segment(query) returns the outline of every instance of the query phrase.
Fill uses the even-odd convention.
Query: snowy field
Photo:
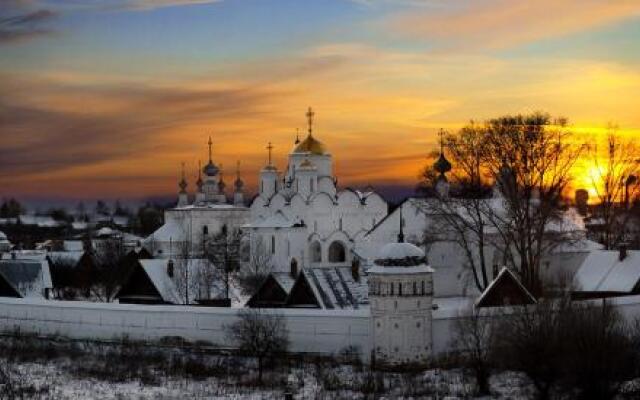
[[[294,399],[445,399],[472,399],[473,387],[471,378],[458,369],[446,370],[436,369],[410,373],[392,373],[372,372],[358,363],[341,363],[327,359],[308,360],[290,359],[273,363],[265,373],[263,385],[257,385],[254,360],[242,357],[203,353],[197,350],[167,347],[155,348],[129,343],[115,345],[84,342],[49,341],[30,337],[1,337],[0,342],[0,398],[81,399],[284,399],[287,391],[292,393]],[[530,397],[531,389],[522,376],[514,373],[501,373],[492,378],[493,399],[517,399]]]

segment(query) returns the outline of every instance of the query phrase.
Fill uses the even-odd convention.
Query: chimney
[[[624,243],[619,246],[619,261],[622,261],[626,259],[627,257],[627,245]]]
[[[167,264],[167,275],[171,278],[175,277],[174,276],[174,263],[172,259],[170,259]]]
[[[359,282],[360,278],[360,264],[359,260],[355,259],[352,262],[351,267],[351,271],[352,277],[354,281]]]

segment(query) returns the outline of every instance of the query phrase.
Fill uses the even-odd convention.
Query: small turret
[[[260,177],[260,194],[265,197],[268,198],[272,197],[277,191],[278,176],[278,172],[276,168],[272,163],[272,154],[273,146],[271,142],[269,142],[267,147],[268,153],[268,162],[266,166],[261,170]]]
[[[415,245],[403,242],[384,244],[375,262],[375,265],[367,271],[368,280],[374,355],[378,363],[390,365],[410,365],[425,364],[429,362],[432,354],[432,338],[431,334],[433,286],[433,269],[426,264],[425,253]]]
[[[201,173],[202,171],[201,161],[198,161],[198,178],[196,182],[196,186],[197,188],[195,196],[195,204],[200,204],[204,202],[205,201],[205,197],[203,189],[204,182],[203,182]]]
[[[178,196],[178,201],[177,206],[180,207],[188,205],[188,194],[186,190],[188,186],[185,176],[184,165],[184,161],[182,164],[181,177],[181,179],[178,186],[179,186],[180,190]]]
[[[237,161],[236,178],[234,182],[234,204],[239,206],[244,205],[244,183],[241,178],[240,173],[240,161]]]

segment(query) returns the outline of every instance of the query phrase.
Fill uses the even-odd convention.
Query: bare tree
[[[503,263],[519,273],[521,281],[536,296],[541,293],[540,268],[542,258],[560,244],[574,239],[574,232],[564,224],[562,195],[570,181],[572,168],[584,148],[575,144],[563,119],[552,120],[549,115],[536,113],[530,115],[507,116],[490,120],[481,126],[472,122],[457,133],[447,137],[443,147],[454,162],[452,189],[449,194],[436,192],[436,201],[427,202],[434,223],[428,230],[436,232],[460,246],[471,268],[476,285],[481,292],[488,286],[488,248],[495,250]],[[492,196],[489,184],[494,184],[496,197]]]
[[[434,190],[435,201],[425,202],[426,212],[433,216],[431,223],[427,225],[424,234],[425,238],[434,238],[438,240],[446,240],[457,244],[463,253],[472,273],[476,287],[482,292],[490,282],[490,278],[488,274],[488,260],[485,252],[490,242],[488,233],[489,221],[488,215],[491,211],[490,205],[487,200],[491,194],[491,189],[483,177],[483,164],[485,148],[485,131],[473,122],[469,125],[463,128],[456,134],[451,134],[446,137],[445,146],[447,153],[456,167],[452,173],[455,186],[453,193],[444,195]]]
[[[196,251],[190,235],[184,235],[184,239],[178,242],[174,245],[176,249],[175,253],[177,257],[174,261],[175,266],[172,279],[177,289],[180,303],[188,305],[192,303],[197,299],[191,298],[201,292],[199,276],[200,272],[203,267],[198,263],[196,263],[197,257]]]
[[[485,127],[485,139],[486,150],[483,154],[483,167],[496,183],[503,199],[502,206],[486,214],[492,228],[496,231],[501,243],[497,248],[502,251],[503,258],[510,267],[519,273],[522,283],[533,293],[537,295],[541,292],[540,267],[543,256],[562,243],[574,239],[572,228],[564,225],[563,195],[572,177],[571,170],[585,148],[574,141],[564,119],[553,119],[547,114],[534,113],[530,115],[508,116],[488,121]]]
[[[571,391],[577,389],[579,399],[590,400],[603,400],[614,399],[619,394],[622,384],[636,377],[635,373],[639,355],[635,352],[633,332],[629,330],[622,316],[608,302],[604,302],[597,306],[590,304],[573,305],[570,313],[565,313],[565,342],[563,347],[565,380],[567,386]]]
[[[243,292],[248,295],[252,295],[255,294],[269,274],[273,271],[272,257],[265,244],[260,238],[252,238],[251,245],[251,249],[248,262],[244,263],[238,275],[238,280]]]
[[[610,124],[610,129],[604,146],[593,145],[590,149],[590,157],[593,168],[588,169],[597,198],[598,203],[595,209],[595,217],[602,219],[603,228],[599,239],[606,249],[612,249],[626,240],[624,235],[630,214],[627,211],[630,205],[637,197],[640,191],[640,181],[638,177],[640,173],[640,148],[632,141],[622,140],[616,132],[616,127]]]
[[[456,319],[454,327],[454,344],[457,350],[461,352],[464,357],[464,363],[465,367],[473,372],[476,380],[477,394],[481,396],[490,394],[489,380],[491,372],[491,358],[493,339],[492,321],[491,316],[482,316],[478,308],[471,306],[460,318]]]
[[[260,309],[245,308],[240,311],[238,315],[238,320],[232,324],[224,327],[227,337],[237,345],[240,351],[256,358],[258,365],[258,383],[262,384],[263,366],[266,357],[270,357],[287,352],[289,343],[288,336],[288,330],[286,326],[286,321],[281,314],[270,312],[266,312]]]
[[[207,241],[205,245],[205,253],[206,257],[211,263],[211,270],[206,273],[205,279],[211,287],[215,286],[220,282],[224,282],[225,294],[225,298],[229,299],[229,291],[231,275],[239,270],[240,260],[240,246],[242,235],[238,228],[230,231],[225,224],[220,232]]]
[[[121,237],[115,237],[98,241],[93,255],[95,264],[93,269],[90,273],[90,290],[92,295],[100,301],[107,302],[111,302],[121,285],[125,274],[123,270],[123,261],[125,254],[124,246]]]
[[[494,357],[503,367],[524,372],[530,379],[537,390],[537,397],[541,400],[549,399],[562,378],[562,360],[564,339],[563,335],[567,335],[564,317],[568,314],[567,310],[572,306],[569,298],[564,297],[553,300],[544,299],[536,305],[521,307],[501,317],[494,329],[499,333],[494,336]]]

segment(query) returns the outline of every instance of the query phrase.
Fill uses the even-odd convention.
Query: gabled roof
[[[20,294],[20,297],[39,298],[44,298],[45,294],[45,289],[50,289],[53,287],[49,269],[49,263],[45,260],[0,260],[0,277]]]
[[[627,250],[627,256],[622,260],[620,260],[620,252],[616,250],[595,250],[589,254],[580,267],[574,278],[575,292],[600,292],[631,293],[640,280],[640,251]]]
[[[84,251],[55,251],[47,253],[47,258],[49,262],[53,264],[64,263],[69,263],[74,265],[72,266],[76,266],[78,262],[84,254]]]
[[[292,297],[296,286],[300,286],[304,287],[308,282],[308,287],[310,292],[306,294],[313,298],[320,308],[327,309],[356,309],[369,306],[367,277],[361,270],[359,279],[357,280],[352,276],[351,267],[337,267],[331,268],[319,267],[317,268],[303,268],[297,279],[293,288],[292,288],[289,296]],[[295,299],[291,298],[287,300],[287,304],[291,304]]]
[[[185,240],[186,234],[185,229],[181,226],[172,220],[169,221],[171,222],[167,222],[146,238],[145,241],[146,242],[153,240],[160,242],[167,242],[171,241],[178,242]]]
[[[207,259],[173,260],[174,266],[174,274],[173,279],[168,273],[168,259],[139,259],[139,265],[149,278],[151,282],[162,298],[163,301],[170,304],[185,304],[187,293],[189,298],[189,303],[194,303],[198,300],[221,298],[225,292],[225,284],[222,277],[214,279],[211,273],[215,274],[214,266]],[[239,295],[237,289],[230,282],[230,296],[234,302],[239,301]],[[180,282],[180,268],[188,268],[188,275],[187,282]],[[210,281],[206,282],[203,278],[203,274],[208,274]]]
[[[283,306],[295,282],[295,280],[290,273],[284,272],[275,272],[268,275],[268,276],[253,296],[247,301],[246,305],[251,307],[256,305],[263,306],[268,305],[278,307]]]
[[[533,295],[525,288],[517,277],[507,267],[503,267],[498,275],[489,285],[476,301],[476,307],[484,307],[507,306],[535,304],[537,301]]]

